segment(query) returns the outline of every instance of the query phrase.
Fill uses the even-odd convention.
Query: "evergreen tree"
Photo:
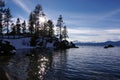
[[[34,32],[34,20],[33,13],[31,11],[29,18],[29,31],[32,35]]]
[[[39,4],[37,5],[36,6],[33,12],[30,13],[29,20],[29,30],[31,34],[36,33],[37,35],[40,31],[39,29],[40,27],[39,23],[40,25],[39,18],[42,13],[42,8],[40,4]]]
[[[62,37],[65,41],[67,37],[68,39],[68,33],[67,35],[68,31],[67,33],[67,27],[65,26],[64,25],[62,33]]]
[[[45,19],[46,15],[42,12],[40,15],[40,21],[39,19],[40,23],[40,27],[41,29],[40,34],[44,34],[41,36],[47,36],[47,29],[48,23],[47,25],[46,18]]]
[[[9,8],[5,9],[5,24],[7,28],[7,35],[9,32],[9,24],[11,20],[12,16]]]
[[[39,26],[40,26],[39,22],[36,23],[35,31],[35,35],[39,36],[40,34]]]
[[[48,33],[47,28],[48,24],[47,23],[43,23],[43,28],[42,33],[43,31],[42,35],[43,34],[42,36],[44,37],[47,36]]]
[[[37,4],[34,10],[35,15],[36,14],[40,14],[41,10],[42,12],[42,7],[39,3],[38,6]]]
[[[39,23],[39,18],[42,13],[42,6],[39,4],[37,5],[36,6],[33,12],[34,12],[34,20],[35,30],[35,34],[37,32],[38,34],[39,28],[40,27],[38,23]]]
[[[60,41],[62,41],[62,33],[63,21],[62,15],[60,15],[57,21],[57,26],[56,24],[57,28],[58,33],[57,33],[59,37]]]
[[[2,0],[0,0],[0,35],[2,35],[3,23],[2,25],[3,17],[4,10],[3,7],[5,6],[5,2]]]
[[[16,25],[16,31],[17,35],[20,35],[21,31],[20,33],[21,30],[21,27],[20,20],[21,19],[17,18]]]
[[[48,25],[48,31],[49,35],[48,33],[49,37],[53,37],[54,33],[54,28],[53,30],[54,26],[54,25],[52,21],[50,20],[49,19],[47,23]]]
[[[22,24],[22,31],[24,35],[26,32],[26,23],[25,20]]]
[[[11,25],[11,31],[12,29],[11,33],[14,37],[15,39],[16,31],[16,26],[13,22]]]
[[[15,24],[13,22],[11,25],[11,31],[12,29],[11,34],[14,35],[16,34]]]

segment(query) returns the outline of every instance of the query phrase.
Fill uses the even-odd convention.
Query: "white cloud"
[[[28,13],[32,12],[31,11],[31,10],[24,2],[24,0],[12,0],[15,4],[19,5],[22,9]]]
[[[90,33],[97,33],[97,34],[102,33],[98,31],[100,30],[109,29],[119,28],[120,26],[119,27],[120,23],[119,25],[120,21],[119,18],[116,18],[115,15],[119,15],[119,13],[120,9],[116,9],[116,10],[111,11],[107,13],[91,14],[86,14],[88,13],[84,14],[76,13],[72,12],[68,13],[70,12],[62,12],[64,23],[65,21],[66,26],[69,28],[74,28],[72,29],[79,28],[83,28],[87,29],[88,32],[88,28],[91,32],[90,28],[91,29],[100,29],[96,32],[95,31],[93,32],[93,31]],[[57,22],[57,17],[58,19],[59,15],[61,12],[57,11],[52,11],[48,10],[48,11],[47,15],[48,14],[54,18],[54,23]],[[73,33],[76,33],[77,31],[76,32],[74,31]],[[84,33],[86,31],[85,29]],[[78,31],[79,33],[79,30]]]
[[[78,29],[80,28],[76,29],[70,29],[69,27],[68,32],[69,36],[71,39],[69,40],[77,40],[85,42],[94,42],[92,41],[101,42],[111,40],[113,41],[120,40],[120,35],[117,34],[120,34],[120,29],[114,29],[102,30],[88,29]]]
[[[91,30],[79,29],[74,29],[68,28],[68,32],[71,34],[86,34],[87,32],[87,34],[91,33]]]
[[[105,31],[108,33],[115,34],[120,34],[120,29],[110,29]]]
[[[101,20],[105,19],[109,17],[113,17],[112,16],[120,13],[120,8],[114,10],[110,12],[109,12],[102,16],[101,17],[99,20]]]

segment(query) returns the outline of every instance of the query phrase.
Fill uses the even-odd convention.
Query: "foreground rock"
[[[12,45],[11,45],[9,41],[6,41],[0,40],[0,56],[3,55],[7,56],[10,55],[14,55],[16,52],[16,48]]]

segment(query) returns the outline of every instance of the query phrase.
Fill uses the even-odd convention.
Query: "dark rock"
[[[110,48],[114,47],[114,46],[110,44],[104,47],[105,48]]]
[[[1,67],[0,68],[0,80],[9,80],[8,76],[4,69]]]
[[[70,42],[70,48],[80,48],[78,47],[72,42]]]
[[[1,39],[0,44],[0,55],[5,55],[9,56],[10,55],[14,55],[16,52],[16,50],[14,46],[9,43],[11,42],[7,41],[2,41]],[[3,42],[4,42],[4,43],[3,44]]]

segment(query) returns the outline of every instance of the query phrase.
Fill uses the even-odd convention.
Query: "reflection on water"
[[[26,79],[30,80],[34,80],[32,79],[39,80],[43,80],[45,75],[46,75],[47,70],[50,68],[52,60],[52,56],[50,55],[53,53],[48,53],[43,51],[37,50],[33,51],[32,51],[31,55],[32,53],[32,56],[29,56],[30,61],[28,71],[28,78]]]
[[[82,46],[78,49],[71,49],[54,51],[50,50],[47,51],[43,50],[33,49],[17,50],[17,54],[15,56],[9,57],[0,57],[0,80],[7,80],[7,78],[10,80],[120,80],[120,67],[119,69],[120,63],[120,56],[119,51],[120,53],[120,47],[111,48],[109,49],[105,49],[101,47],[96,47]]]

